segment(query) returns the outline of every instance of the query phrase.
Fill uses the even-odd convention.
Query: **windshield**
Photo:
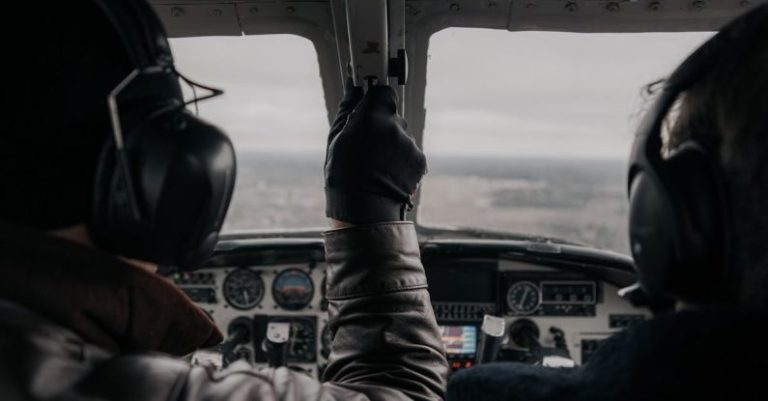
[[[629,254],[627,235],[626,166],[634,128],[648,100],[640,96],[644,86],[665,76],[692,50],[710,37],[711,33],[586,34],[537,32],[514,32],[474,29],[448,29],[435,34],[430,41],[427,81],[424,149],[428,156],[429,172],[423,183],[418,219],[424,225],[473,227],[564,239]]]
[[[323,179],[323,165],[328,123],[316,52],[310,40],[292,35],[265,35],[230,37],[203,37],[172,39],[171,44],[178,70],[193,80],[225,90],[225,95],[198,104],[200,116],[224,129],[233,141],[237,156],[237,181],[223,231],[247,229],[284,229],[325,226]]]
[[[418,224],[486,229],[564,239],[627,254],[626,160],[637,119],[648,102],[640,93],[645,85],[663,77],[712,33],[589,34],[506,31],[456,28],[438,32],[430,41],[427,77],[424,147],[430,171],[423,181],[418,213]],[[261,35],[257,36],[183,38],[170,40],[178,69],[190,78],[225,90],[224,96],[198,104],[201,117],[224,128],[234,142],[238,159],[237,183],[223,231],[250,229],[287,229],[325,226],[322,167],[328,123],[316,53],[311,41],[292,35]]]

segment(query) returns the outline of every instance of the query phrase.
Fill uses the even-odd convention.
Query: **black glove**
[[[348,79],[344,97],[339,106],[339,111],[329,134],[325,168],[326,216],[350,224],[363,224],[404,220],[406,211],[412,207],[411,198],[426,171],[426,158],[411,137],[406,134],[406,123],[397,113],[397,96],[394,90],[387,86],[373,86],[363,98],[361,88],[353,86]]]

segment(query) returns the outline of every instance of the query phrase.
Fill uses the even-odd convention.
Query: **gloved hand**
[[[397,96],[394,90],[387,86],[373,86],[363,97],[362,88],[352,86],[351,80],[347,81],[344,97],[339,106],[339,111],[329,134],[325,168],[326,216],[350,224],[365,224],[404,220],[406,211],[412,207],[411,198],[426,171],[426,158],[411,137],[406,134],[406,123],[397,113]]]

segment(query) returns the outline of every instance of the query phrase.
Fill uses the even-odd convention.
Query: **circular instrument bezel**
[[[294,311],[302,310],[311,304],[315,293],[315,284],[310,274],[303,270],[298,268],[290,268],[280,272],[274,279],[272,283],[272,296],[277,306],[285,310]],[[294,275],[299,274],[309,286],[309,293],[306,298],[306,300],[302,300],[302,302],[288,301],[281,296],[282,292],[278,288],[282,279],[289,274]]]
[[[222,293],[227,304],[236,309],[241,310],[248,310],[252,309],[260,304],[264,297],[265,291],[265,285],[261,276],[258,272],[245,268],[238,268],[226,274],[222,286]],[[248,302],[249,303],[242,304],[233,300],[234,296],[230,293],[229,286],[232,280],[246,274],[248,277],[240,280],[251,280],[246,283],[255,283],[258,290],[258,296]]]
[[[532,314],[538,310],[542,303],[541,292],[540,287],[531,281],[517,281],[508,288],[505,298],[506,304],[509,310],[515,314],[524,316]],[[533,307],[520,309],[515,303],[511,302],[512,293],[518,289],[527,286],[535,291],[536,297],[536,302]]]
[[[270,322],[285,322],[290,324],[290,329],[289,340],[287,346],[287,362],[292,363],[314,363],[317,359],[318,345],[317,319],[313,316],[278,316],[270,319]],[[296,342],[301,340],[301,344]]]

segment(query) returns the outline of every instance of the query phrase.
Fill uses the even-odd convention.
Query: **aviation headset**
[[[727,190],[716,150],[691,135],[667,157],[662,157],[662,131],[665,120],[680,94],[706,78],[719,61],[737,53],[744,43],[739,39],[759,28],[761,21],[767,21],[768,5],[763,5],[733,21],[688,57],[665,82],[661,93],[639,126],[632,149],[629,167],[628,186],[630,205],[630,242],[641,287],[651,299],[676,298],[691,302],[710,302],[732,297],[729,290],[723,286],[734,285],[728,267],[730,247],[730,218],[728,208]]]
[[[186,110],[179,79],[189,82],[175,70],[169,45],[161,21],[145,1],[125,0],[95,0],[96,4],[111,21],[132,61],[134,69],[111,93],[108,100],[113,132],[103,151],[97,168],[90,230],[95,242],[103,249],[128,257],[186,268],[199,267],[212,253],[233,192],[236,170],[234,149],[228,137],[219,129],[202,121]],[[197,100],[217,95],[222,92],[198,85],[215,93]]]

